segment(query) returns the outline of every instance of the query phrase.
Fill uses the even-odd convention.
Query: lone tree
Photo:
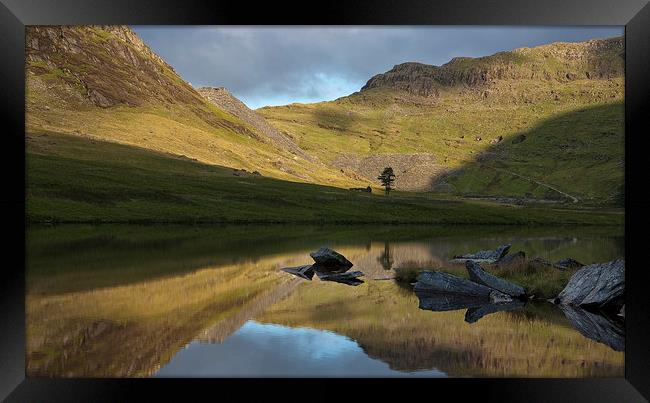
[[[384,186],[386,194],[388,195],[389,193],[393,188],[393,184],[396,178],[392,168],[390,167],[386,167],[378,177],[378,179],[382,182],[382,186]]]

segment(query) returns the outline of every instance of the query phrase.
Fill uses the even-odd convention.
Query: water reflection
[[[280,368],[276,350],[286,349],[279,334],[292,334],[293,330],[351,347],[349,357],[309,361],[320,347],[309,345],[285,369],[287,375],[299,372],[333,375],[354,361],[360,371],[337,373],[352,375],[398,375],[404,372],[430,376],[539,376],[578,377],[623,375],[623,353],[614,351],[618,344],[599,339],[584,329],[576,330],[572,319],[554,306],[530,304],[513,311],[498,311],[488,307],[465,306],[465,310],[433,312],[420,309],[421,302],[411,290],[386,279],[395,267],[411,264],[433,268],[444,265],[449,256],[509,243],[529,256],[542,256],[553,261],[569,256],[587,264],[623,256],[622,232],[610,228],[560,229],[433,227],[299,227],[61,226],[27,230],[27,372],[28,376],[124,377],[172,374],[183,376],[221,374],[224,367],[215,359],[211,368],[204,356],[238,358],[235,347],[246,345],[260,352],[260,365]],[[285,274],[279,268],[312,263],[308,253],[323,245],[332,246],[349,258],[364,275],[365,283],[355,287],[315,279],[310,282]],[[242,355],[237,375],[253,375],[251,361]]]

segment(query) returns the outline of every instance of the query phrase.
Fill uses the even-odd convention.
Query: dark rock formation
[[[586,337],[607,345],[617,351],[624,351],[625,347],[625,332],[622,324],[603,315],[580,308],[565,305],[561,305],[560,308],[571,323],[578,331]]]
[[[616,305],[622,302],[625,289],[625,264],[624,260],[614,260],[614,261],[586,266],[579,270],[572,276],[567,285],[560,293],[557,299],[559,303],[566,305],[604,307],[610,305]]]
[[[511,246],[510,244],[500,246],[493,250],[482,250],[472,254],[467,254],[458,256],[454,256],[452,260],[457,262],[472,261],[480,262],[493,263],[499,260],[507,254]]]
[[[515,297],[520,297],[526,294],[523,287],[493,275],[485,271],[477,262],[467,260],[466,264],[466,268],[472,281],[476,283],[481,284],[508,295]]]
[[[354,265],[342,255],[339,253],[327,247],[323,247],[318,250],[314,252],[310,253],[310,255],[316,263],[315,268],[318,271],[326,270],[331,269],[337,271],[343,269],[349,269]]]
[[[526,259],[526,254],[522,251],[515,252],[517,253],[507,255],[498,260],[495,265],[499,267],[507,267],[515,265],[524,263]]]
[[[510,311],[519,309],[523,308],[525,304],[523,301],[515,300],[510,300],[509,302],[493,304],[485,304],[478,307],[473,307],[468,309],[465,316],[465,321],[469,323],[474,323],[486,315],[498,312],[505,311]]]
[[[488,301],[492,289],[483,285],[475,283],[469,280],[446,273],[431,271],[423,271],[418,275],[414,290],[417,292],[424,292],[456,294],[482,299],[484,303]]]
[[[303,279],[312,280],[315,272],[312,265],[303,265],[303,266],[283,268],[282,271],[292,274]]]
[[[336,273],[330,273],[328,274],[320,272],[317,272],[319,279],[323,281],[332,281],[356,286],[364,282],[358,278],[364,275],[361,271],[352,271],[354,272]]]

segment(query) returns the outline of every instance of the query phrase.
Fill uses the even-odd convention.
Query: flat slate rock
[[[419,300],[419,308],[423,310],[429,310],[438,312],[473,308],[477,308],[490,303],[486,298],[457,294],[441,293],[420,290],[415,292]]]
[[[625,351],[625,331],[622,324],[605,316],[577,307],[564,305],[560,305],[560,308],[571,323],[578,331],[586,337],[607,345],[616,351]]]
[[[310,255],[318,266],[325,268],[350,268],[354,265],[350,261],[341,254],[327,247],[323,247],[314,252],[310,253]]]
[[[469,260],[473,261],[491,263],[495,262],[504,257],[508,252],[511,246],[510,244],[500,246],[493,250],[482,250],[472,254],[467,254],[453,257],[451,261],[465,261]]]
[[[352,272],[340,273],[326,274],[317,272],[319,279],[323,281],[331,281],[345,284],[354,286],[362,284],[364,281],[358,278],[365,275],[360,271],[356,271]]]
[[[414,290],[416,291],[457,294],[483,298],[487,300],[492,289],[488,287],[457,276],[446,273],[434,271],[423,271],[418,275]]]
[[[286,268],[282,268],[282,271],[289,273],[301,278],[311,281],[314,275],[314,270],[312,265],[302,265],[304,266],[290,267]]]
[[[478,263],[471,261],[466,261],[466,268],[469,274],[471,281],[486,286],[503,293],[517,298],[525,295],[525,291],[523,287],[493,275],[484,270]]]
[[[584,267],[576,272],[570,279],[568,283],[558,296],[557,299],[560,304],[578,306],[590,306],[603,307],[614,304],[622,303],[625,289],[625,264],[624,260],[615,260],[610,262],[589,265]]]

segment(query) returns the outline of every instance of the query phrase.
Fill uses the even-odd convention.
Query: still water
[[[381,226],[209,226],[62,225],[27,229],[27,376],[68,377],[256,377],[417,376],[440,377],[622,377],[624,373],[623,333],[620,325],[585,312],[594,329],[577,329],[569,314],[542,300],[516,309],[491,313],[470,324],[466,319],[466,310],[436,312],[420,309],[419,299],[408,286],[394,281],[395,269],[406,266],[445,268],[451,256],[512,243],[511,253],[522,249],[528,257],[540,257],[553,261],[569,256],[585,264],[624,258],[624,236],[621,228],[564,228]],[[305,281],[279,270],[284,267],[311,263],[309,252],[326,245],[336,249],[354,263],[353,269],[364,272],[363,284],[355,286],[317,280]],[[613,332],[619,344],[595,336],[604,332]]]

